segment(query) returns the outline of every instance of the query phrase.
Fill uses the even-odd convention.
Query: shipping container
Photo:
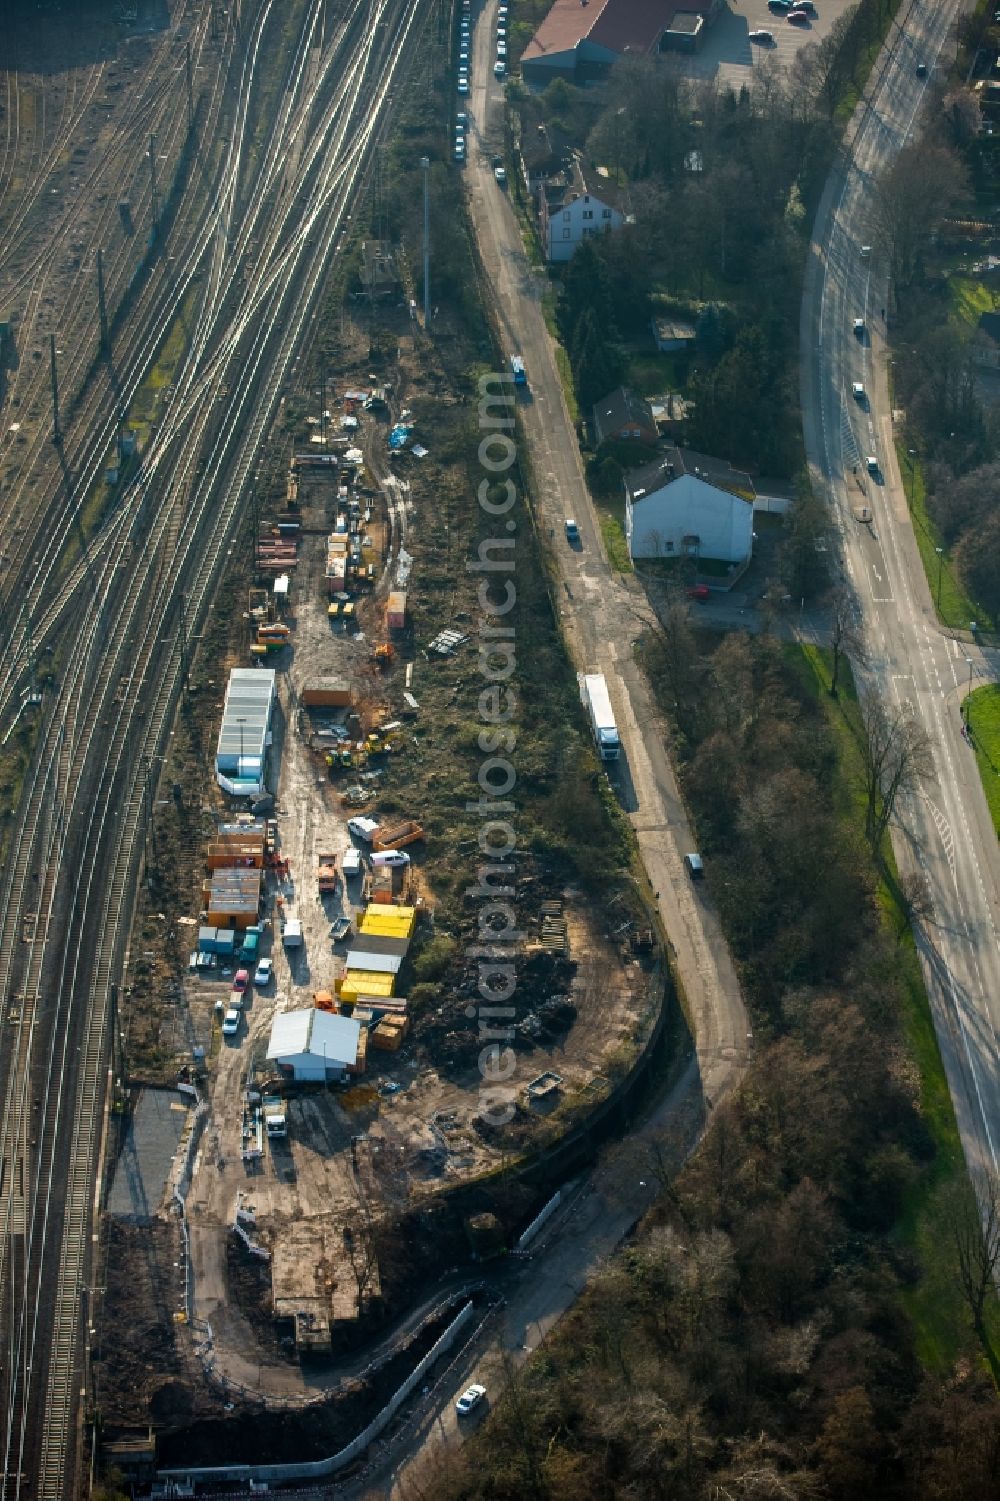
[[[394,591],[388,596],[386,620],[387,628],[391,630],[405,630],[407,611],[407,597],[405,591]]]

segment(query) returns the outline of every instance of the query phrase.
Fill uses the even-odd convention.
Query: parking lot
[[[790,24],[783,16],[772,14],[767,7],[767,0],[730,0],[730,8],[724,11],[709,32],[701,51],[695,55],[672,54],[681,70],[693,77],[716,78],[737,87],[748,81],[748,70],[776,62],[780,65],[790,65],[796,52],[806,44],[821,42],[829,33],[835,21],[849,6],[849,0],[816,0],[816,14],[804,23]],[[770,30],[775,44],[769,48],[749,41],[749,33],[756,30]]]

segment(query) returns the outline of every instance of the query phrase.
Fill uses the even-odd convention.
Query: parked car
[[[710,587],[702,582],[689,587],[687,590],[687,597],[699,602],[706,602],[710,599],[711,593]]]
[[[496,182],[503,187],[506,183],[506,172],[503,163],[495,163],[493,169]]]
[[[921,78],[927,77],[928,69],[926,64],[922,62],[918,62],[916,66],[916,75]]]
[[[683,855],[684,863],[689,875],[692,880],[703,879],[704,869],[702,858],[698,853],[690,852]]]
[[[254,983],[255,987],[260,988],[266,987],[270,982],[273,974],[273,964],[270,958],[260,960],[254,974]]]
[[[788,12],[786,16],[787,23],[801,25],[808,23],[810,19],[809,15],[805,10],[799,9],[795,9]]]
[[[866,329],[865,320],[857,316],[853,321],[853,330],[855,335],[860,338],[865,334]]]
[[[862,244],[860,247],[860,255],[864,258],[869,258],[871,255],[871,245],[867,244]]]
[[[340,917],[332,923],[329,930],[329,934],[334,943],[342,942],[352,932],[352,923],[350,919],[345,917]]]
[[[464,162],[466,157],[465,143],[463,137],[456,140],[454,151],[454,159],[458,162]]]
[[[497,79],[503,79],[506,72],[506,65],[502,60],[498,59],[494,66],[494,74]]]
[[[230,1008],[226,1012],[222,1022],[222,1033],[227,1036],[233,1036],[238,1032],[240,1024],[241,1015],[240,1011],[234,1008]]]
[[[768,9],[775,14],[784,14],[792,9],[792,0],[768,0]]]
[[[341,869],[345,880],[355,878],[361,875],[363,866],[360,851],[351,847],[343,856],[341,860]]]
[[[467,79],[463,78],[459,78],[457,86],[457,91],[460,96],[466,96],[469,92],[469,85]]]
[[[459,1416],[465,1416],[474,1410],[483,1400],[486,1394],[486,1388],[479,1384],[473,1384],[456,1400],[456,1411]]]
[[[507,43],[503,40],[497,40],[497,53],[498,59],[505,59],[507,54]]]
[[[765,29],[760,29],[749,32],[748,39],[760,45],[770,47],[775,45],[774,37],[772,33]]]
[[[402,867],[410,864],[410,856],[406,851],[394,850],[385,850],[372,855],[371,862],[373,867]]]

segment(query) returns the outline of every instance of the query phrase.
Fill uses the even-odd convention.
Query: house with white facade
[[[749,476],[721,461],[674,447],[654,463],[629,473],[625,479],[626,510],[624,527],[632,559],[688,557],[742,565],[751,555],[753,542],[754,488]]]
[[[593,182],[587,180],[578,159],[574,159],[567,182],[549,182],[542,189],[539,196],[540,233],[547,262],[567,262],[586,237],[619,229],[627,220],[619,204],[620,196],[613,185],[598,176]]]

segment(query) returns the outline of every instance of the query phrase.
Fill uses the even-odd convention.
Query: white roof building
[[[403,963],[402,955],[377,950],[367,951],[353,948],[348,954],[346,960],[346,969],[376,973],[397,974]]]
[[[276,695],[276,673],[272,668],[235,668],[230,673],[216,753],[216,777],[223,790],[237,796],[259,797],[264,792],[267,751],[271,741],[271,718]]]
[[[357,1064],[361,1024],[351,1018],[312,1008],[281,1013],[273,1020],[266,1058],[296,1080],[303,1082],[321,1082],[341,1078]]]
[[[753,536],[754,488],[749,476],[732,469],[727,463],[674,447],[655,463],[625,476],[625,530],[631,558],[704,558],[737,565],[744,563],[752,554]]]

